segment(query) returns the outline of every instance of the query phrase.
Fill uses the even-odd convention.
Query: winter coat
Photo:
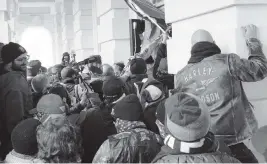
[[[238,160],[231,156],[232,155],[229,148],[226,146],[224,142],[220,141],[217,140],[214,135],[210,132],[209,132],[205,137],[199,140],[192,142],[183,142],[174,138],[170,135],[166,136],[166,137],[164,141],[165,145],[161,148],[161,150],[152,162],[153,163],[240,163]]]
[[[258,127],[257,121],[253,113],[253,108],[246,95],[241,82],[255,82],[264,79],[267,75],[267,60],[260,46],[260,42],[256,39],[251,39],[249,45],[249,49],[250,55],[249,59],[241,59],[237,54],[214,54],[210,55],[211,49],[207,48],[199,47],[199,50],[191,50],[201,54],[196,56],[203,56],[207,52],[210,56],[205,58],[201,61],[196,63],[190,64],[177,73],[175,86],[178,90],[182,90],[193,93],[201,98],[207,105],[211,113],[211,130],[215,135],[223,140],[228,145],[233,145],[242,142],[251,137],[253,133],[255,133]]]
[[[153,163],[241,163],[241,162],[225,153],[217,152],[211,152],[213,153],[195,154],[189,154],[171,155],[162,155],[164,156],[160,157],[161,154],[159,154],[157,158]]]
[[[32,156],[31,156],[20,154],[16,152],[13,149],[6,157],[6,158],[4,162],[7,163],[42,163],[44,162],[38,159],[36,158],[38,157]]]
[[[7,153],[11,151],[12,149],[10,138],[11,133],[14,127],[21,121],[28,116],[28,112],[32,109],[32,103],[31,90],[28,84],[27,80],[25,76],[22,72],[12,71],[0,75],[0,133],[1,131],[0,140],[2,144],[0,148],[0,156],[4,157]]]
[[[127,131],[111,136],[102,144],[94,158],[93,163],[147,163],[151,162],[156,155],[160,150],[162,143],[160,136],[150,131],[145,128],[140,128],[136,127],[131,130]]]
[[[81,132],[83,140],[84,155],[82,158],[82,162],[88,163],[92,163],[92,161],[97,151],[103,142],[111,135],[116,134],[116,129],[113,123],[113,119],[110,114],[106,109],[93,108],[86,111],[86,117],[82,123],[81,126]]]
[[[149,78],[145,81],[142,82],[144,82],[141,89],[140,93],[140,97],[141,103],[144,109],[144,121],[146,124],[148,129],[158,134],[159,134],[159,130],[158,127],[155,122],[156,122],[156,110],[160,102],[165,99],[166,96],[165,96],[163,84],[158,81],[154,79]],[[148,86],[149,86],[152,85],[156,87],[162,92],[161,96],[157,100],[149,102],[147,102],[146,98],[145,98],[143,93]],[[149,93],[153,95],[155,94],[151,93]],[[151,92],[153,92],[152,90]]]

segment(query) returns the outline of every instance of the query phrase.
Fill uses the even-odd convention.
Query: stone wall
[[[97,32],[98,34],[97,41],[102,58],[104,63],[108,63],[111,64],[118,61],[122,61],[126,62],[130,55],[130,50],[129,19],[129,10],[127,6],[123,0],[118,1],[116,0],[96,0],[97,15],[96,19],[98,24]]]

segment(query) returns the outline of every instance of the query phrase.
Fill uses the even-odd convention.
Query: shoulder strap
[[[80,97],[79,96],[79,91],[78,87],[80,86],[76,85],[74,87],[74,94],[77,100],[77,101],[81,101]]]
[[[141,99],[141,98],[139,90],[139,86],[135,83],[134,82],[135,89],[136,87],[136,92],[137,96],[139,99],[140,101]]]

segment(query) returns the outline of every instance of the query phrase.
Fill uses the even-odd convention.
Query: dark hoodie
[[[10,136],[13,129],[21,120],[28,116],[28,111],[32,109],[32,103],[31,90],[28,85],[27,80],[25,76],[22,72],[14,71],[3,73],[0,76],[0,134],[0,142],[3,144],[0,148],[0,156],[4,157],[12,148],[10,140]]]
[[[135,75],[131,75],[126,79],[125,84],[126,93],[127,95],[132,94],[136,94],[140,92],[142,87],[143,83],[142,81],[147,78],[148,78],[147,74],[137,74]],[[135,86],[135,83],[138,87],[138,91],[137,88]]]
[[[82,162],[85,163],[92,163],[92,161],[96,153],[103,142],[111,135],[116,134],[116,129],[113,123],[113,119],[109,111],[105,108],[102,109],[98,108],[90,108],[86,113],[86,117],[81,126],[82,135],[83,141],[84,155],[82,158]]]

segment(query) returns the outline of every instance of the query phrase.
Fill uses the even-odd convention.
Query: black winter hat
[[[112,114],[115,118],[119,118],[123,120],[132,121],[138,121],[142,120],[143,116],[143,110],[140,102],[138,98],[135,94],[130,94],[122,99],[121,101],[117,102],[115,106],[113,107]]]
[[[70,67],[67,67],[63,68],[61,72],[61,76],[62,80],[66,80],[73,79],[73,75],[76,75],[77,73],[75,70]]]
[[[3,46],[2,51],[1,49],[1,54],[4,65],[9,63],[15,60],[16,58],[25,53],[27,53],[27,52],[24,47],[23,47],[20,45],[16,43],[11,42]]]
[[[27,155],[33,155],[37,153],[38,151],[37,141],[36,136],[36,132],[37,126],[41,124],[38,120],[32,118],[24,120],[17,125],[13,130],[11,134],[11,137],[12,145],[15,151],[16,152],[20,154]]]
[[[64,52],[62,56],[62,62],[65,56],[68,56],[70,60],[70,54],[68,52]]]
[[[141,58],[135,58],[131,60],[130,65],[130,70],[132,74],[146,74],[147,71],[146,64],[145,60]]]
[[[117,96],[115,97],[119,96],[120,97],[123,93],[123,89],[124,85],[122,80],[117,77],[113,76],[110,76],[108,77],[104,80],[102,90],[103,90],[103,94],[107,97],[112,97]]]
[[[57,83],[51,87],[50,89],[49,87],[48,93],[53,94],[59,95],[62,99],[66,99],[66,103],[70,106],[71,104],[71,100],[67,91],[65,87],[58,83]]]

